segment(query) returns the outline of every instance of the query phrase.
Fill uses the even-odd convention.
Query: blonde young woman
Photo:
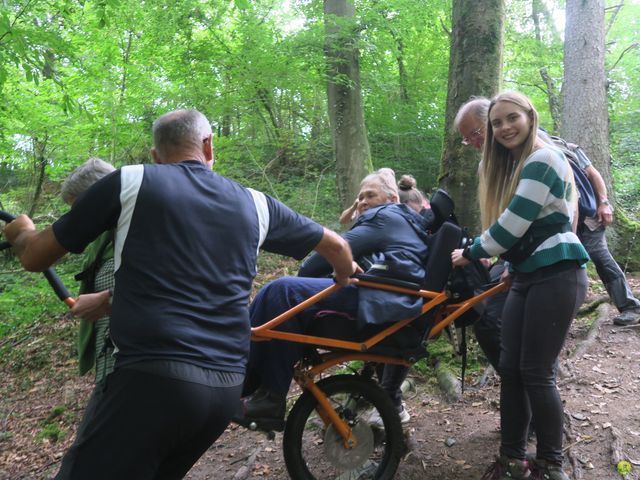
[[[500,456],[484,478],[505,480],[530,478],[532,470],[537,470],[542,478],[550,480],[569,480],[562,468],[563,407],[556,385],[555,365],[574,315],[586,296],[587,280],[584,264],[588,261],[588,255],[570,227],[575,210],[576,194],[571,167],[560,151],[544,143],[538,136],[538,114],[528,98],[518,92],[504,92],[491,100],[480,174],[479,198],[484,232],[468,248],[455,250],[452,254],[453,266],[462,266],[475,259],[500,255],[510,261],[511,285],[502,316],[500,367],[501,381],[501,439]],[[527,429],[532,416],[536,427],[537,447],[535,459],[530,465],[526,458]]]

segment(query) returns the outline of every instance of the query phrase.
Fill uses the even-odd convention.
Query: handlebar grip
[[[0,210],[0,220],[4,221],[4,222],[8,223],[14,220],[16,218],[15,217],[7,212]],[[0,251],[6,249],[11,248],[11,244],[6,241],[2,241],[4,242],[0,242]]]
[[[15,220],[15,216],[12,215],[7,212],[0,210],[0,220],[2,220],[7,223],[12,221]]]
[[[60,279],[51,267],[45,271],[43,273],[52,288],[59,299],[67,303],[67,299],[71,297],[68,291]]]
[[[52,268],[48,268],[43,274],[59,299],[61,300],[71,308],[75,302],[71,297],[68,291],[60,279]],[[4,211],[0,210],[0,220],[8,223],[16,219],[16,217]],[[12,247],[11,246],[10,242],[0,242],[0,250]]]

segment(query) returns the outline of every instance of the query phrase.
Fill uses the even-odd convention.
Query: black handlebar
[[[59,299],[71,306],[73,301],[68,291],[61,280],[52,268],[49,268],[43,272],[45,277]],[[16,219],[15,217],[7,212],[0,210],[0,220],[8,223]],[[0,242],[0,250],[6,249],[12,247],[9,242],[3,241],[5,242]]]
[[[15,218],[15,217],[8,213],[0,210],[0,220],[2,220],[7,223],[12,222]],[[6,241],[2,241],[4,242],[0,242],[0,251],[6,249],[11,248],[11,244]]]

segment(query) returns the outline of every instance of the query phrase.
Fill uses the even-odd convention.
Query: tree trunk
[[[355,9],[353,0],[324,0],[325,42],[325,52],[327,64],[327,89],[329,117],[336,163],[336,177],[339,200],[344,209],[351,204],[358,194],[360,180],[372,169],[369,146],[365,125],[361,94],[359,66],[359,54],[356,44],[358,33],[355,17]]]
[[[560,99],[557,92],[553,78],[549,75],[546,67],[541,67],[539,71],[540,75],[545,84],[549,108],[553,123],[553,134],[558,134],[561,122],[561,110]]]
[[[44,140],[42,140],[36,137],[33,138],[34,160],[35,185],[33,194],[27,215],[32,218],[34,216],[39,198],[40,198],[45,177],[47,163],[46,154],[45,155],[48,139],[48,135],[45,135]]]
[[[504,19],[504,0],[488,0],[481,2],[474,0],[453,0],[453,6],[448,91],[446,110],[444,149],[441,162],[442,168],[439,184],[454,198],[458,219],[473,232],[477,232],[480,228],[477,198],[477,174],[480,157],[477,151],[472,148],[461,145],[460,135],[452,130],[453,121],[460,106],[472,96],[492,96],[499,90],[502,60],[503,27]]]
[[[608,119],[605,64],[605,9],[604,0],[567,0],[566,9],[565,43],[562,136],[568,141],[581,145],[604,179],[610,199],[614,199],[610,170]],[[630,222],[619,209],[615,214],[615,227],[607,230],[609,246],[614,256],[623,266],[636,267],[632,260],[635,240],[638,234],[638,223]]]
[[[608,115],[605,76],[604,0],[566,0],[566,11],[563,98],[561,136],[568,141],[582,146],[605,181],[608,191],[611,191],[611,178],[609,170]]]

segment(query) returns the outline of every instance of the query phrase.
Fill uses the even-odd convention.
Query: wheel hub
[[[334,427],[333,425],[329,425],[324,436],[324,449],[327,460],[334,466],[341,469],[352,469],[360,466],[367,460],[373,451],[374,447],[374,435],[371,427],[365,421],[361,421],[352,427],[352,434],[357,441],[357,445],[352,448],[346,448],[344,439]]]

